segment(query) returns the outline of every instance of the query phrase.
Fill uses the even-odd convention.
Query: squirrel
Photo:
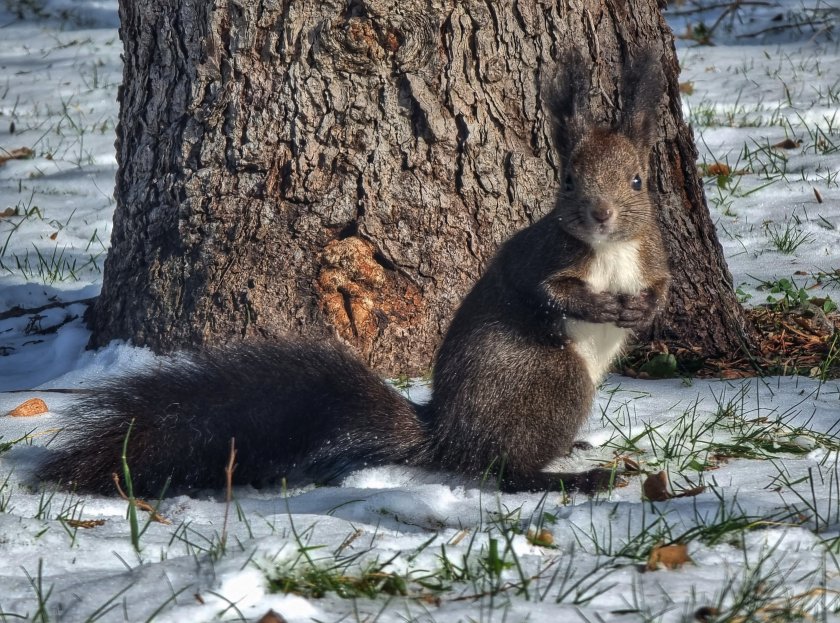
[[[542,471],[554,459],[571,451],[577,433],[589,416],[597,388],[630,333],[647,326],[664,303],[669,283],[667,260],[653,203],[645,185],[665,81],[653,54],[645,53],[622,72],[622,108],[614,124],[597,124],[588,113],[589,77],[582,60],[567,58],[549,90],[563,178],[554,209],[504,242],[457,310],[437,354],[433,370],[431,401],[417,405],[396,392],[342,345],[291,339],[205,350],[164,360],[159,367],[108,381],[70,407],[69,441],[40,467],[39,476],[83,491],[114,492],[112,474],[121,472],[123,445],[136,494],[159,495],[167,488],[180,491],[222,487],[232,437],[238,450],[234,483],[262,485],[277,481],[330,483],[359,467],[395,463],[452,471],[474,477],[492,473],[503,490],[594,490],[608,485],[610,470],[595,469],[575,475]]]

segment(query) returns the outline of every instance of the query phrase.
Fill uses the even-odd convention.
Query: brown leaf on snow
[[[661,471],[651,475],[644,481],[642,489],[644,497],[651,501],[664,501],[674,497],[668,490],[668,481],[666,471]]]
[[[67,519],[63,521],[69,526],[75,528],[91,529],[92,528],[103,525],[106,523],[104,519],[86,520],[71,519]]]
[[[714,162],[710,164],[702,164],[698,166],[699,171],[701,176],[706,177],[720,177],[727,178],[733,176],[740,176],[749,173],[746,169],[733,169],[727,164],[718,162]]]
[[[699,495],[705,491],[706,487],[702,485],[695,487],[681,491],[680,493],[673,496],[674,497],[693,497]]]
[[[622,456],[621,458],[624,463],[627,472],[640,472],[641,470],[638,462],[631,458],[626,456]]]
[[[533,545],[545,547],[551,547],[554,543],[554,538],[552,533],[546,529],[542,529],[538,532],[533,529],[529,529],[526,535],[526,539]]]
[[[668,480],[667,475],[665,471],[661,471],[651,475],[643,482],[643,494],[645,498],[651,501],[663,501],[675,498],[690,497],[696,496],[705,491],[706,487],[702,485],[684,490],[676,494],[669,491]]]
[[[704,606],[696,610],[694,614],[694,618],[702,623],[706,623],[712,621],[717,618],[720,611],[716,608],[708,606]]]
[[[33,157],[34,153],[29,147],[21,147],[0,153],[0,166],[4,165],[7,161],[15,159],[28,159]]]
[[[709,165],[706,169],[707,175],[712,176],[727,176],[731,174],[731,169],[728,165],[721,163],[716,162]]]
[[[669,569],[676,569],[681,567],[686,563],[692,561],[687,553],[687,544],[670,544],[672,545],[657,546],[652,549],[648,558],[646,565],[647,571],[654,571],[662,567]]]
[[[41,398],[32,398],[22,403],[15,408],[9,411],[8,415],[14,417],[27,417],[39,415],[46,413],[50,410]]]
[[[642,471],[638,462],[629,456],[623,455],[617,455],[611,460],[600,463],[599,467],[604,469],[611,470],[618,469],[623,463],[624,467],[624,471],[629,474],[639,473]],[[626,485],[618,484],[616,481],[616,486],[624,486]]]
[[[272,609],[270,609],[263,617],[259,619],[257,623],[286,623],[286,619],[281,615]]]
[[[689,95],[693,94],[694,90],[694,82],[689,81],[679,83],[679,89],[680,93],[684,94]]]
[[[150,516],[150,520],[155,521],[162,524],[169,525],[172,523],[169,519],[161,515],[157,511],[157,509],[143,499],[137,498],[130,499],[123,490],[120,484],[120,479],[118,473],[112,473],[112,479],[119,495],[122,499],[131,503],[139,510],[148,512]]]
[[[795,149],[802,145],[802,139],[795,139],[788,138],[771,146],[774,148],[781,149]]]

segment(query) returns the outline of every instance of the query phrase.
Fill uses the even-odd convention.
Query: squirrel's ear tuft
[[[560,155],[564,160],[569,157],[587,129],[592,126],[591,109],[589,101],[591,86],[591,77],[589,68],[577,51],[569,51],[558,61],[556,69],[550,82],[545,89],[546,102],[552,114],[554,122],[555,138]]]
[[[624,71],[622,77],[622,108],[620,128],[635,144],[646,148],[651,148],[658,138],[659,107],[665,99],[665,79],[661,60],[653,49],[648,49],[635,58]]]

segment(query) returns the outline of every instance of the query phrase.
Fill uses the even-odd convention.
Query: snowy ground
[[[668,470],[675,490],[707,485],[700,494],[653,503],[641,501],[642,477],[630,477],[628,486],[590,500],[582,496],[500,495],[467,487],[442,485],[449,479],[398,468],[369,469],[351,475],[341,487],[278,492],[238,489],[225,533],[223,498],[168,498],[159,509],[171,524],[151,523],[133,547],[124,501],[27,487],[30,471],[61,424],[59,413],[67,395],[0,393],[0,621],[146,621],[257,620],[271,608],[290,621],[539,621],[840,620],[840,436],[840,382],[798,377],[737,381],[641,381],[612,376],[602,389],[586,436],[599,449],[573,459],[574,467],[626,455],[648,473]],[[0,10],[0,155],[26,146],[35,156],[0,164],[0,390],[87,386],[103,376],[150,363],[150,354],[115,344],[97,353],[84,352],[83,303],[16,315],[5,311],[87,299],[98,292],[113,206],[115,99],[121,71],[115,2],[6,2]],[[837,2],[754,2],[715,21],[727,8],[697,14],[693,2],[675,3],[669,18],[676,32],[711,38],[711,48],[686,39],[681,44],[686,114],[694,126],[702,165],[727,164],[730,172],[707,177],[709,202],[736,284],[751,303],[764,302],[773,283],[792,279],[788,291],[835,297],[840,267],[840,49],[829,26],[840,24]],[[671,569],[645,570],[651,550],[669,543],[685,543],[689,560]],[[46,398],[52,413],[29,419],[1,415],[33,394]],[[787,139],[802,141],[791,149],[772,147]],[[3,444],[26,438],[6,451]]]

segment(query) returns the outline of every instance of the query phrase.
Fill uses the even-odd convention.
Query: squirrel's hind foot
[[[624,483],[623,479],[611,469],[597,468],[583,472],[575,473],[539,472],[531,474],[515,474],[505,475],[500,482],[500,487],[503,492],[540,491],[577,491],[588,494],[609,490]]]

